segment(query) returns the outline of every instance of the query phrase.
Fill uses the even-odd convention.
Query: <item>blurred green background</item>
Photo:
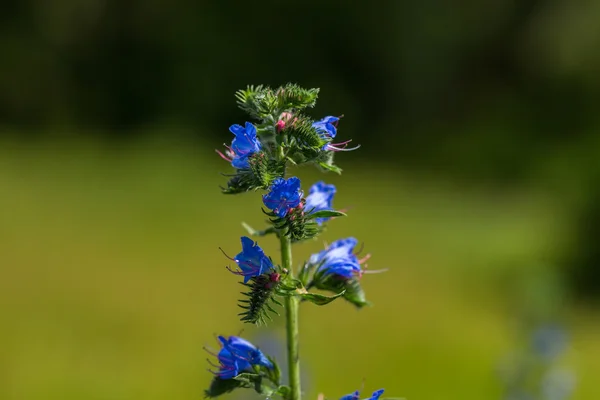
[[[259,229],[263,221],[258,193],[227,197],[218,191],[230,169],[213,151],[232,139],[227,127],[246,118],[235,106],[234,91],[250,84],[280,85],[290,81],[322,90],[314,116],[342,115],[339,137],[362,144],[361,150],[336,157],[344,175],[322,174],[308,167],[296,171],[306,186],[320,178],[339,186],[335,206],[349,209],[349,217],[332,221],[321,240],[355,235],[373,255],[369,268],[390,268],[385,275],[365,275],[363,285],[374,307],[358,311],[339,300],[328,307],[302,306],[301,332],[306,398],[315,398],[320,391],[335,399],[365,383],[366,391],[384,386],[387,393],[411,399],[504,399],[503,386],[497,370],[508,354],[523,351],[531,330],[543,322],[558,322],[566,326],[571,343],[559,361],[577,375],[576,400],[600,398],[595,382],[600,356],[600,246],[600,117],[595,106],[600,99],[600,2],[487,0],[483,2],[389,1],[350,4],[342,1],[250,2],[60,0],[7,1],[0,16],[0,358],[0,399],[198,399],[210,380],[203,345],[217,347],[214,334],[239,334],[274,349],[283,346],[283,320],[275,321],[269,331],[241,325],[236,319],[237,278],[229,273],[219,248],[236,255],[244,221]],[[299,245],[294,254],[296,264],[323,247],[322,240]],[[278,260],[275,240],[265,237],[259,243]]]

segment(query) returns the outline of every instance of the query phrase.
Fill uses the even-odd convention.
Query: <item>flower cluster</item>
[[[280,383],[280,370],[275,360],[267,356],[251,343],[237,336],[218,336],[221,348],[215,356],[218,361],[212,382],[206,393],[207,397],[216,397],[240,388],[254,389],[257,393],[269,397],[277,395],[286,400],[301,400],[298,347],[297,316],[299,304],[308,303],[323,306],[341,297],[359,308],[367,304],[360,282],[369,255],[359,258],[360,251],[355,251],[358,241],[352,237],[336,241],[311,257],[297,276],[291,262],[292,244],[315,237],[324,230],[327,221],[346,214],[333,208],[333,201],[337,191],[336,186],[320,181],[310,187],[306,196],[298,177],[286,175],[288,166],[312,164],[326,171],[342,172],[333,162],[334,152],[355,150],[346,146],[351,142],[331,143],[337,136],[340,117],[328,116],[316,121],[304,114],[303,110],[315,105],[319,89],[304,89],[290,83],[276,90],[261,86],[251,87],[236,94],[240,108],[248,113],[254,122],[246,122],[244,126],[235,124],[228,129],[235,136],[224,152],[216,152],[235,169],[223,191],[230,195],[262,189],[263,212],[269,217],[267,228],[259,232],[245,225],[250,236],[241,236],[241,251],[233,257],[225,256],[236,264],[226,268],[240,277],[245,290],[239,304],[243,311],[238,315],[243,323],[264,324],[278,314],[277,307],[287,307],[288,386]],[[274,234],[279,240],[282,254],[280,266],[274,262],[251,236],[264,236]],[[355,391],[339,400],[359,400],[359,392]],[[365,400],[379,400],[384,390],[378,390]],[[328,295],[311,289],[334,293]]]
[[[328,221],[331,217],[345,215],[332,209],[332,203],[336,190],[335,186],[321,181],[312,186],[307,197],[303,199],[303,192],[300,187],[300,180],[296,177],[291,177],[287,179],[279,178],[274,180],[267,194],[263,195],[263,203],[271,212],[266,214],[272,217],[276,228],[285,230],[285,234],[295,241],[312,238],[319,233],[324,222]]]

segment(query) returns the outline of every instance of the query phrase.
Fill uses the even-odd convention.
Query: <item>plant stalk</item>
[[[290,396],[288,400],[301,400],[300,366],[299,353],[298,305],[298,298],[294,296],[290,296],[285,299],[286,316],[287,350],[288,365],[289,383],[291,390]],[[293,278],[291,240],[280,232],[280,242],[282,261],[282,267],[287,270],[291,278]]]

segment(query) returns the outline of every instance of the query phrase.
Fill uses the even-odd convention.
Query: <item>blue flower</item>
[[[359,397],[360,393],[358,390],[350,394],[344,396],[339,400],[359,400]]]
[[[223,346],[217,356],[219,363],[219,371],[215,374],[222,379],[231,379],[248,369],[253,365],[259,365],[272,369],[273,365],[265,355],[249,342],[241,338],[234,336],[227,338],[220,336],[218,338]]]
[[[241,238],[242,248],[242,252],[236,255],[234,259],[241,271],[234,271],[234,273],[244,276],[244,283],[246,283],[253,277],[261,275],[273,269],[272,261],[265,255],[263,249],[255,242],[250,238],[245,236]]]
[[[296,177],[291,177],[286,180],[282,178],[276,178],[272,183],[269,193],[263,196],[263,204],[281,218],[285,217],[289,210],[298,206],[301,202],[303,193],[300,189],[300,180]]]
[[[249,365],[260,365],[272,369],[273,365],[269,359],[257,348],[252,344],[246,340],[236,336],[231,336],[227,338],[220,336],[218,338],[222,344],[224,349],[230,352],[233,358],[246,362]]]
[[[251,123],[246,122],[244,127],[237,124],[232,125],[229,129],[235,136],[230,147],[226,150],[226,155],[218,151],[217,152],[222,158],[232,163],[232,166],[238,169],[248,169],[249,165],[248,160],[250,156],[260,151],[262,147],[260,142],[258,139],[256,129]]]
[[[341,239],[330,244],[327,249],[311,256],[309,262],[312,264],[320,264],[318,270],[325,275],[337,275],[349,279],[362,272],[360,265],[361,262],[354,253],[354,249],[358,242],[356,238],[350,237],[349,238]]]
[[[337,133],[336,125],[340,118],[332,116],[327,116],[322,119],[313,123],[312,126],[316,129],[319,134],[320,132],[322,139],[330,139],[335,137]]]
[[[315,212],[325,210],[332,210],[332,204],[333,198],[336,192],[336,187],[331,184],[326,184],[322,181],[319,181],[310,188],[309,194],[306,199],[305,209],[309,212]],[[317,218],[316,222],[320,225],[331,218]]]
[[[359,400],[359,396],[360,394],[358,390],[350,394],[342,397],[340,400]],[[368,398],[363,400],[378,400],[383,393],[385,389],[381,389],[372,393],[372,395]]]
[[[243,371],[250,367],[250,363],[244,360],[236,358],[228,349],[222,348],[218,354],[218,359],[220,364],[219,368],[219,372],[216,374],[222,379],[230,379],[238,375]]]

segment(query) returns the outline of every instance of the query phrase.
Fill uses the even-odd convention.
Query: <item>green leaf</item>
[[[339,297],[344,295],[346,291],[344,290],[339,293],[335,295],[331,296],[327,296],[315,293],[299,293],[298,295],[304,300],[309,301],[317,305],[324,305],[328,304],[333,301]]]
[[[242,221],[242,225],[251,236],[265,236],[269,234],[272,234],[277,232],[275,228],[274,227],[270,227],[262,231],[256,230],[249,225]]]
[[[298,278],[302,284],[302,286],[306,287],[308,283],[308,280],[312,271],[316,268],[316,264],[306,263],[305,264],[301,269],[299,273]]]
[[[360,285],[359,281],[356,279],[350,279],[344,284],[345,290],[344,298],[348,301],[356,306],[356,307],[361,308],[365,306],[369,306],[372,304],[367,301],[364,291]]]
[[[318,165],[322,170],[333,172],[341,175],[342,171],[342,169],[335,165],[326,163],[327,162],[319,162]]]
[[[222,379],[215,377],[211,383],[209,389],[205,390],[205,398],[214,398],[227,393],[231,392],[236,389],[241,388],[251,388],[252,384],[247,381],[232,379]]]
[[[288,386],[282,385],[281,387],[280,385],[277,391],[277,392],[284,400],[288,400],[291,396],[291,388]]]
[[[300,110],[307,107],[314,107],[318,96],[319,88],[305,89],[295,84],[289,83],[284,86],[277,89],[276,93],[277,97],[278,108],[281,110]]]
[[[243,382],[249,383],[253,382],[260,377],[258,374],[249,372],[245,372],[239,374],[233,378],[232,379]]]
[[[281,373],[280,367],[279,366],[275,359],[269,356],[267,356],[267,357],[272,364],[273,365],[273,369],[265,368],[266,374],[267,379],[268,379],[274,384],[278,386],[280,385]]]
[[[346,216],[348,215],[344,213],[339,211],[331,210],[323,210],[319,211],[307,214],[305,219],[310,220],[310,219],[323,218],[338,217],[342,216]]]

